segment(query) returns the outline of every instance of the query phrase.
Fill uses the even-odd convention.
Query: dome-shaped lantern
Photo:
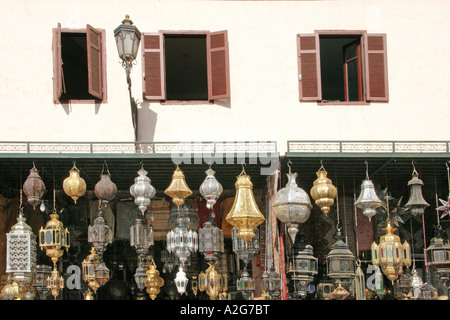
[[[171,182],[168,188],[163,192],[167,195],[172,198],[172,202],[177,206],[180,207],[188,196],[192,195],[192,192],[186,183],[184,174],[177,164],[177,167],[173,173]]]
[[[101,200],[102,202],[107,203],[108,203],[114,199],[117,193],[117,187],[115,183],[111,180],[111,176],[108,169],[107,173],[101,173],[101,176],[100,181],[98,181],[94,188],[94,192],[97,198]]]
[[[332,180],[327,177],[327,172],[322,165],[321,168],[316,172],[317,178],[313,183],[313,186],[310,191],[311,196],[315,201],[316,205],[318,205],[323,213],[327,215],[330,210],[330,207],[334,204],[334,200],[337,195],[337,191],[336,187],[332,184]]]
[[[63,182],[63,188],[64,192],[74,200],[75,204],[79,198],[85,194],[86,190],[86,184],[84,179],[80,176],[80,172],[78,168],[76,167],[74,162],[74,164],[72,168],[69,172],[69,177],[66,178]]]
[[[39,172],[34,165],[30,171],[29,175],[23,185],[23,191],[27,197],[27,202],[33,206],[34,208],[41,203],[42,197],[46,191],[46,187],[39,174]]]
[[[382,206],[382,202],[376,194],[375,189],[373,182],[369,178],[368,172],[366,169],[366,179],[362,181],[361,187],[361,191],[359,196],[355,203],[356,207],[362,210],[362,212],[365,216],[369,218],[369,222],[371,219],[376,213],[376,209],[381,206]]]
[[[423,214],[425,209],[430,205],[423,199],[422,191],[423,181],[418,178],[419,175],[415,168],[412,174],[412,179],[408,182],[408,186],[410,186],[410,197],[408,201],[405,205],[411,212],[411,214],[415,216],[419,216]]]

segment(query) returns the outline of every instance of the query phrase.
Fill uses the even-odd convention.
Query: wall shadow
[[[150,142],[154,141],[157,119],[157,113],[150,109],[150,103],[143,101],[138,101],[138,111],[137,109],[138,115],[138,141]]]

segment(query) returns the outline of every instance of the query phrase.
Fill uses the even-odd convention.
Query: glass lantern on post
[[[303,299],[306,297],[308,284],[314,280],[314,276],[318,273],[318,259],[313,256],[313,247],[304,241],[303,235],[300,231],[296,241],[293,247],[293,253],[290,258],[288,270],[288,274],[290,274],[294,289],[293,296],[297,299]]]

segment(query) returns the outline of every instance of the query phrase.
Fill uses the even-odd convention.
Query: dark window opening
[[[363,97],[361,51],[360,47],[361,39],[361,35],[348,35],[330,36],[320,36],[320,55],[321,71],[322,93],[322,100],[327,101],[362,101]]]
[[[86,33],[69,33],[63,32],[61,35],[61,52],[63,81],[63,90],[60,100],[80,100],[93,99],[93,96],[89,94],[88,87],[88,71],[87,54]]]
[[[166,100],[208,100],[207,56],[206,41],[206,35],[165,35],[164,40],[166,80]]]

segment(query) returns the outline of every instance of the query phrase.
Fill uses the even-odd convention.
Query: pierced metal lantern
[[[425,210],[429,205],[423,197],[422,192],[422,188],[423,184],[422,180],[418,178],[419,175],[415,168],[412,174],[412,179],[408,182],[408,186],[410,186],[410,197],[408,201],[404,206],[410,210],[412,215],[419,216],[423,214]]]
[[[391,221],[387,220],[387,226],[382,230],[385,230],[386,234],[380,237],[380,243],[378,246],[374,241],[371,246],[372,256],[372,263],[375,265],[380,265],[382,271],[392,283],[403,273],[403,266],[409,267],[411,264],[411,252],[409,243],[405,240],[403,245],[400,240],[400,237],[394,234],[395,228],[391,226]]]
[[[257,254],[260,250],[260,241],[259,230],[257,227],[254,231],[255,233],[255,237],[246,243],[242,239],[238,238],[238,231],[235,227],[232,230],[232,249],[239,259],[243,260],[246,266]]]
[[[164,280],[163,278],[159,276],[159,272],[156,268],[156,266],[153,260],[152,259],[152,263],[149,265],[149,269],[146,272],[146,276],[145,287],[147,288],[147,292],[152,300],[154,300],[159,293],[160,292],[160,288],[164,285]]]
[[[428,256],[427,265],[430,268],[437,274],[441,277],[450,277],[450,245],[448,240],[444,240],[443,235],[444,231],[440,225],[438,225],[435,232],[435,237],[431,238],[430,245],[426,250]]]
[[[192,191],[191,191],[186,183],[184,174],[182,170],[177,166],[177,167],[172,176],[172,180],[168,188],[163,192],[167,195],[172,198],[172,202],[177,206],[180,207],[188,196],[192,195]]]
[[[305,222],[309,217],[312,206],[308,195],[302,188],[298,187],[296,181],[297,173],[291,173],[291,170],[289,166],[289,173],[287,174],[288,180],[286,186],[278,191],[275,196],[273,204],[273,209],[276,216],[282,222],[287,224],[289,234],[293,243],[295,242],[295,238],[298,232],[298,225]]]
[[[244,169],[237,178],[235,185],[236,189],[236,194],[233,205],[226,217],[226,221],[238,230],[237,237],[241,239],[245,242],[247,242],[255,237],[255,229],[266,220],[260,211],[257,205],[252,191],[253,187],[250,176],[246,174]]]
[[[44,183],[39,175],[39,172],[33,164],[32,170],[31,168],[29,175],[23,185],[23,190],[27,198],[27,202],[33,206],[34,208],[41,203],[42,197],[46,193],[46,188]]]
[[[10,232],[6,234],[6,272],[10,274],[13,280],[19,285],[20,289],[23,289],[25,285],[32,282],[36,266],[36,236],[33,234],[32,229],[29,225],[25,223],[25,219],[23,215],[23,209],[20,208],[16,224],[12,226]]]
[[[288,270],[294,285],[294,297],[302,299],[306,297],[308,284],[314,280],[314,276],[318,273],[318,258],[313,256],[313,247],[310,245],[305,243],[303,238],[304,237],[300,236],[293,248],[293,254],[290,258]]]
[[[192,252],[196,252],[198,249],[198,236],[196,231],[190,230],[183,224],[183,218],[179,216],[177,220],[177,227],[167,233],[166,237],[167,243],[167,250],[169,253],[173,252],[179,258],[182,265],[184,266],[188,258]]]
[[[113,242],[113,232],[111,228],[107,225],[106,221],[103,216],[100,210],[98,217],[94,220],[93,224],[88,227],[88,241],[93,247],[99,255],[103,255],[104,251],[106,250],[107,246]]]
[[[114,199],[117,193],[117,187],[115,183],[111,180],[111,176],[109,172],[109,170],[106,174],[102,172],[101,176],[100,181],[97,182],[94,188],[94,192],[97,198],[101,200],[101,202],[106,203],[108,203]]]
[[[382,206],[382,202],[376,194],[374,185],[372,181],[368,179],[368,175],[361,185],[361,191],[359,196],[355,203],[356,207],[362,210],[362,212],[365,216],[369,218],[369,222],[371,219],[376,213],[376,209]]]
[[[151,198],[156,194],[155,188],[151,184],[151,179],[147,176],[148,172],[142,168],[137,172],[139,176],[134,179],[135,183],[130,187],[130,194],[134,197],[134,201],[142,215],[144,214],[151,202]]]
[[[331,246],[331,250],[326,258],[327,271],[328,277],[332,279],[337,283],[343,285],[347,290],[355,276],[355,257],[349,249],[348,245],[343,241],[343,236],[339,228],[336,235],[336,242]]]
[[[52,268],[50,266],[46,265],[37,265],[35,271],[33,283],[33,286],[37,294],[41,300],[45,300],[50,293],[50,291],[47,287],[46,283],[46,279],[51,275]]]
[[[313,186],[310,191],[311,196],[315,201],[316,205],[318,205],[323,213],[326,215],[330,212],[330,207],[334,204],[334,200],[337,195],[337,191],[336,187],[332,184],[332,180],[327,177],[327,172],[322,165],[321,168],[316,172],[317,178],[313,183]]]
[[[207,176],[199,188],[199,191],[206,201],[206,206],[208,209],[212,209],[217,200],[223,192],[223,188],[221,184],[217,180],[214,175],[215,175],[215,171],[210,168],[205,172]]]
[[[85,194],[86,190],[86,184],[84,179],[80,176],[80,172],[78,168],[74,164],[72,168],[69,172],[69,177],[66,178],[63,182],[63,189],[65,193],[73,199],[75,204],[79,198]]]
[[[280,298],[281,294],[281,278],[279,273],[275,271],[275,269],[273,265],[272,265],[269,271],[270,272],[265,271],[263,275],[262,286],[262,290],[263,290],[268,293],[270,299],[273,300],[277,300]]]
[[[150,246],[154,244],[153,234],[151,226],[147,225],[146,219],[142,217],[137,217],[134,224],[130,228],[130,246],[134,247],[138,255],[142,257],[146,255],[148,250]]]
[[[224,240],[223,231],[215,225],[212,217],[209,217],[208,221],[203,224],[203,228],[200,227],[198,236],[199,238],[199,252],[203,253],[204,256],[207,261],[213,261],[217,260],[217,255],[224,252]]]
[[[189,280],[186,276],[186,274],[183,270],[183,266],[181,264],[179,267],[179,271],[177,272],[176,277],[174,280],[177,290],[180,294],[182,294],[186,293],[186,288]]]
[[[246,300],[252,300],[255,289],[255,282],[253,278],[251,278],[251,277],[247,270],[247,267],[245,266],[241,274],[241,276],[236,282],[237,289],[242,295]]]
[[[126,15],[121,25],[114,30],[114,35],[118,52],[119,57],[122,59],[124,66],[128,64],[129,65],[136,59],[140,41],[141,36],[140,32],[130,19],[129,15]]]

